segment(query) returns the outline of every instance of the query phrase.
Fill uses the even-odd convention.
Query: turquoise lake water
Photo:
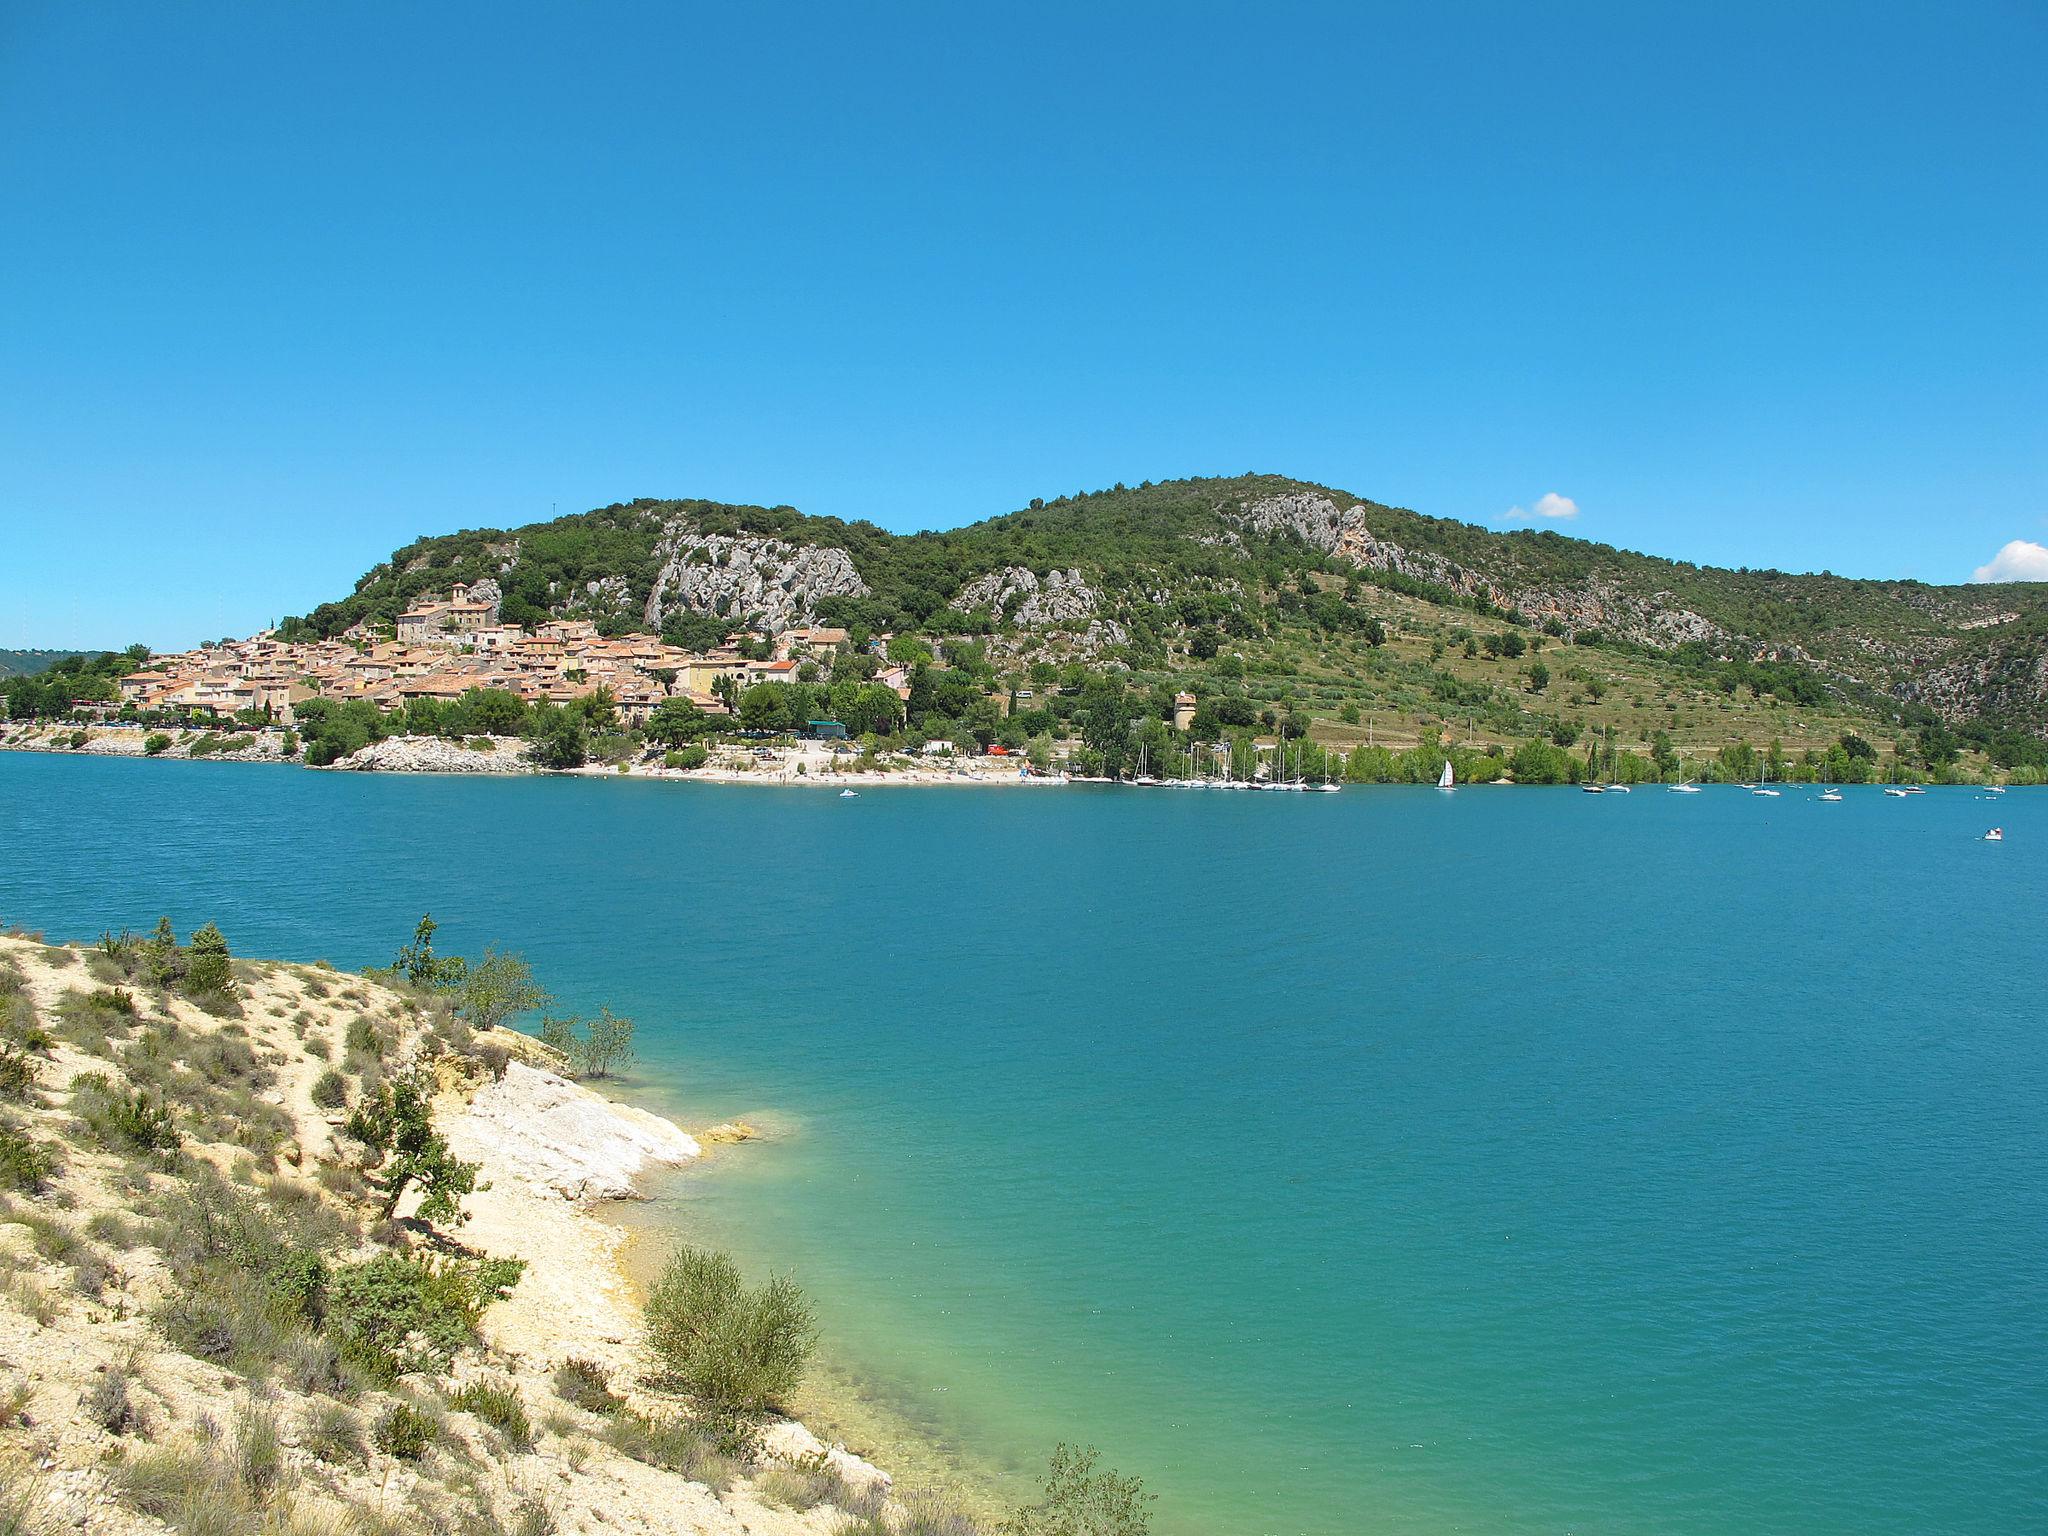
[[[1786,794],[1358,789],[1329,797],[1102,789],[809,791],[627,782],[327,775],[258,766],[0,755],[0,919],[67,937],[217,919],[239,952],[381,965],[430,908],[450,949],[522,948],[567,1004],[632,1014],[645,1058],[632,1087],[698,1122],[747,1113],[778,1132],[677,1183],[682,1219],[762,1264],[792,1267],[819,1301],[832,1349],[937,1434],[1018,1467],[1063,1437],[1089,1442],[1158,1492],[1161,1536],[1360,1532],[2007,1533],[2048,1530],[2048,793]]]

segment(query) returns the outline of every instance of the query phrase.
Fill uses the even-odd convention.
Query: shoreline
[[[482,1163],[491,1178],[470,1197],[465,1237],[547,1256],[534,1261],[525,1280],[484,1320],[485,1335],[502,1348],[598,1359],[624,1373],[642,1363],[638,1339],[648,1280],[666,1246],[688,1235],[633,1222],[628,1212],[655,1209],[660,1197],[649,1187],[661,1179],[708,1173],[713,1153],[754,1138],[724,1125],[693,1132],[626,1096],[558,1074],[551,1049],[527,1033],[505,1026],[494,1033],[513,1044],[506,1075],[463,1098],[461,1088],[443,1096],[439,1106],[455,1153]],[[824,1460],[854,1486],[898,1487],[901,1470],[878,1463],[873,1443],[851,1444],[837,1423],[815,1430],[802,1411],[806,1398],[815,1403],[815,1371],[833,1372],[830,1361],[817,1360],[787,1412],[766,1422],[762,1443],[770,1456],[786,1462]],[[979,1490],[920,1478],[911,1481],[996,1512]]]
[[[702,1240],[689,1221],[688,1182],[718,1176],[724,1160],[747,1156],[750,1144],[774,1139],[774,1132],[751,1129],[758,1116],[690,1132],[679,1118],[658,1107],[659,1093],[558,1078],[571,1096],[592,1101],[653,1131],[656,1139],[690,1144],[690,1152],[673,1160],[654,1156],[632,1171],[615,1170],[618,1182],[527,1211],[519,1229],[559,1222],[565,1203],[568,1214],[561,1241],[572,1247],[580,1225],[610,1281],[603,1289],[625,1325],[599,1330],[599,1334],[631,1333],[652,1280],[671,1245]],[[770,1446],[785,1458],[827,1455],[855,1480],[874,1473],[891,1486],[936,1491],[970,1515],[995,1523],[1008,1511],[1002,1496],[1028,1497],[1035,1489],[997,1459],[951,1441],[823,1344],[781,1419],[770,1429]],[[516,1056],[550,1077],[549,1048],[524,1031],[506,1027],[499,1034],[517,1037]],[[471,1139],[472,1127],[450,1139],[467,1156],[491,1156]],[[769,1267],[802,1275],[799,1255],[771,1259]],[[588,1352],[604,1355],[610,1339],[593,1337]],[[536,1147],[545,1157],[563,1150],[541,1139]],[[583,1169],[566,1169],[568,1184],[588,1175]],[[476,1117],[473,1099],[457,1113]]]
[[[884,1469],[895,1486],[936,1491],[967,1514],[994,1524],[1009,1510],[1002,1495],[1026,1497],[1038,1491],[994,1458],[955,1443],[878,1387],[874,1380],[833,1353],[828,1342],[821,1346],[789,1407],[792,1420],[825,1444],[841,1446],[864,1462]],[[613,1257],[622,1283],[637,1305],[671,1244],[696,1240],[684,1201],[658,1189],[639,1200],[601,1207],[591,1214],[620,1237]],[[735,1153],[709,1149],[703,1162],[655,1171],[655,1182],[672,1185],[692,1177],[718,1177],[714,1159]]]
[[[611,1436],[612,1412],[645,1424],[694,1411],[649,1366],[630,1212],[662,1170],[701,1167],[707,1149],[749,1133],[726,1125],[692,1136],[671,1119],[563,1076],[557,1052],[510,1027],[456,1034],[425,996],[319,963],[236,957],[226,1008],[203,1008],[179,991],[117,991],[130,978],[112,949],[10,929],[0,937],[0,993],[11,1027],[53,1026],[29,1048],[42,1089],[17,1101],[8,1121],[63,1148],[28,1185],[0,1202],[9,1285],[0,1288],[0,1355],[29,1368],[15,1384],[15,1417],[0,1421],[0,1481],[31,1461],[40,1468],[37,1509],[68,1525],[128,1530],[80,1518],[121,1499],[128,1461],[168,1456],[184,1467],[213,1466],[225,1414],[241,1443],[253,1414],[276,1428],[280,1469],[262,1491],[342,1520],[426,1498],[480,1501],[502,1530],[517,1511],[547,1509],[565,1531],[609,1527],[626,1536],[817,1536],[821,1499],[844,1510],[900,1508],[926,1494],[994,1512],[989,1496],[939,1460],[919,1457],[907,1483],[842,1442],[862,1435],[820,1436],[796,1411],[828,1400],[814,1386],[833,1366],[816,1358],[806,1385],[762,1420],[754,1454],[734,1461],[701,1449],[675,1455]],[[320,1090],[347,1034],[350,1073],[368,1051],[393,1074],[427,1070],[434,1127],[478,1175],[440,1239],[444,1253],[521,1264],[505,1291],[479,1308],[471,1343],[450,1343],[450,1357],[339,1385],[300,1373],[269,1333],[228,1332],[237,1349],[277,1349],[276,1367],[198,1347],[163,1323],[182,1263],[128,1212],[203,1175],[245,1191],[257,1210],[280,1189],[300,1230],[313,1231],[365,1190],[344,1147],[346,1114]],[[180,1118],[179,1164],[77,1136],[98,1073],[131,1071],[128,1037],[145,1026],[173,1044],[142,1059],[151,1071],[182,1072],[185,1059],[237,1063],[230,1085],[198,1088]],[[369,1426],[423,1404],[437,1438],[408,1452],[370,1442]],[[332,1262],[345,1268],[398,1252],[387,1237],[343,1225]],[[607,1408],[562,1395],[560,1372],[581,1361],[617,1396]],[[135,1405],[118,1419],[92,1407],[95,1384],[113,1372]],[[68,1277],[103,1239],[127,1254],[81,1285]],[[512,1420],[461,1399],[457,1389],[502,1393]],[[422,1197],[408,1190],[384,1221],[413,1222]],[[791,1502],[791,1480],[825,1479],[816,1498]],[[238,1127],[259,1120],[279,1142],[248,1142]],[[220,1122],[222,1094],[255,1095]],[[489,1486],[466,1480],[465,1465],[496,1468]],[[104,1029],[79,1010],[112,1008]],[[90,1211],[110,1225],[73,1228]]]
[[[885,771],[836,769],[831,754],[810,744],[765,748],[730,746],[722,749],[727,760],[692,769],[671,768],[656,762],[588,764],[566,769],[543,769],[526,760],[517,738],[491,738],[488,749],[436,737],[389,737],[333,764],[314,766],[282,753],[277,729],[237,732],[257,738],[255,746],[237,751],[192,753],[186,740],[153,754],[140,750],[146,733],[140,727],[114,726],[77,748],[69,744],[70,727],[0,740],[0,750],[53,756],[240,763],[304,769],[311,772],[435,778],[495,777],[562,778],[832,790],[969,787],[1062,788],[1079,785],[1133,788],[1275,790],[1283,787],[1172,778],[1146,782],[1021,772],[1022,758],[955,757],[930,761],[906,754],[901,768]],[[1588,789],[1586,782],[1523,784],[1508,775],[1456,784],[1457,791],[1491,788]],[[1326,786],[1332,790],[1438,787],[1401,781],[1341,780]],[[1786,780],[1786,789],[1885,788],[1881,780],[1845,785],[1823,780]],[[2037,786],[1954,781],[1921,787],[1997,791]],[[1675,781],[1643,780],[1630,787],[1643,793],[1672,788]],[[733,760],[765,749],[772,760],[741,767]],[[1692,780],[1702,788],[1751,788],[1749,783]],[[1321,791],[1324,784],[1283,786],[1290,791]]]

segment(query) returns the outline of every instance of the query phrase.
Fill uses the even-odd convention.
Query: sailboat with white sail
[[[1455,787],[1455,778],[1452,761],[1447,757],[1439,776],[1436,787],[1441,791],[1452,791]]]

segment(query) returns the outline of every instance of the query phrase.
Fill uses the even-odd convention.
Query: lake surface
[[[699,1122],[743,1112],[778,1131],[678,1183],[682,1220],[762,1265],[793,1268],[819,1301],[832,1351],[937,1434],[1014,1468],[1073,1438],[1156,1489],[1161,1536],[1374,1532],[1995,1533],[2048,1530],[2048,791],[1813,798],[1486,788],[1281,796],[1100,789],[811,791],[623,782],[327,775],[261,766],[0,755],[0,919],[67,937],[217,919],[239,953],[382,965],[429,909],[448,949],[520,948],[568,1005],[634,1015],[644,1059],[633,1087]]]

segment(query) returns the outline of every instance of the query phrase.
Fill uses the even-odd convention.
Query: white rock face
[[[536,772],[523,743],[495,742],[490,750],[474,750],[461,743],[433,737],[391,737],[370,745],[330,765],[337,769],[356,771],[475,774],[490,773]]]
[[[1120,623],[1101,616],[1102,596],[1085,581],[1078,569],[1052,570],[1042,579],[1028,567],[1011,567],[987,573],[964,586],[949,606],[964,613],[986,606],[998,620],[1028,628],[1076,631],[1088,649],[1124,643],[1128,637]]]
[[[983,606],[1010,622],[1031,627],[1068,626],[1094,617],[1100,605],[1100,595],[1084,581],[1078,569],[1050,571],[1042,581],[1030,568],[1011,567],[989,573],[967,584],[949,606],[964,613]]]
[[[1555,618],[1571,630],[1598,628],[1634,642],[1668,648],[1686,641],[1721,642],[1729,633],[1697,613],[1678,606],[1667,594],[1654,602],[1626,593],[1598,576],[1566,587],[1502,586],[1434,552],[1414,551],[1372,533],[1363,506],[1340,507],[1328,497],[1308,492],[1295,492],[1251,502],[1227,516],[1251,533],[1294,535],[1316,549],[1360,567],[1400,573],[1537,619]]]
[[[637,1176],[651,1167],[685,1164],[702,1154],[698,1142],[668,1121],[633,1107],[610,1102],[556,1075],[513,1060],[502,1078],[481,1088],[470,1105],[462,1154],[483,1159],[487,1167],[527,1180],[575,1201],[638,1198]]]
[[[681,610],[722,615],[739,622],[756,614],[771,632],[816,622],[818,602],[832,596],[863,597],[870,592],[844,548],[800,545],[770,538],[738,537],[704,533],[689,517],[677,517],[666,523],[654,555],[662,564],[645,605],[644,622],[656,632],[668,616]]]
[[[1478,575],[1435,553],[1412,551],[1372,534],[1361,506],[1342,509],[1327,497],[1307,492],[1295,492],[1247,503],[1232,518],[1241,526],[1257,534],[1291,534],[1316,549],[1364,568],[1397,572],[1450,589],[1468,597],[1484,597],[1504,607],[1512,605],[1508,596]]]

